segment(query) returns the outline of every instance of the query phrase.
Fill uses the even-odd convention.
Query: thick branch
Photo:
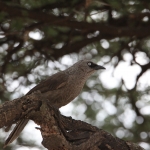
[[[21,119],[21,118],[26,116],[27,114],[33,110],[37,110],[40,106],[41,102],[39,101],[39,97],[37,95],[41,96],[40,95],[36,93],[38,92],[34,93],[30,95],[24,96],[20,98],[16,99],[12,101],[8,101],[1,105],[0,106],[0,128],[2,128],[2,127],[11,125],[11,124],[16,122]]]
[[[50,150],[54,149],[55,150],[61,150],[65,149],[70,150],[74,150],[78,149],[81,150],[85,149],[94,150],[135,150],[143,150],[140,146],[130,143],[114,137],[108,133],[93,126],[84,122],[80,121],[74,120],[70,117],[65,117],[61,115],[57,109],[52,107],[47,100],[43,97],[42,97],[41,93],[36,92],[30,95],[25,96],[19,99],[18,99],[4,103],[0,108],[0,127],[10,125],[10,123],[13,123],[24,117],[27,117],[33,120],[38,124],[39,124],[41,128],[37,128],[41,131],[41,134],[43,138],[42,144],[47,148]]]

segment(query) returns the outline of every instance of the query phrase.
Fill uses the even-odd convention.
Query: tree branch
[[[7,102],[0,106],[0,127],[6,126],[11,124],[25,117],[31,119],[41,126],[41,128],[38,128],[41,132],[43,139],[42,143],[47,149],[52,150],[52,149],[59,150],[65,149],[70,150],[74,150],[78,149],[80,150],[84,149],[95,150],[136,150],[143,150],[141,147],[133,143],[127,142],[112,136],[112,135],[91,125],[81,121],[75,120],[70,117],[66,117],[60,114],[58,110],[50,105],[48,101],[44,98],[40,92],[37,92],[30,95],[24,96],[18,99],[16,99],[12,101]]]
[[[83,30],[86,29],[94,31],[100,31],[102,35],[108,35],[112,37],[116,37],[131,36],[135,36],[141,38],[147,36],[149,36],[150,34],[149,25],[148,27],[144,26],[143,28],[134,28],[128,27],[126,28],[110,26],[99,23],[94,23],[82,22],[74,21],[70,20],[70,17],[54,16],[54,15],[41,12],[37,12],[32,10],[28,10],[23,8],[13,7],[9,6],[2,2],[0,2],[0,11],[2,11],[8,13],[8,15],[18,17],[28,17],[28,18],[47,23],[51,25],[55,25],[68,27],[72,28],[81,29]]]

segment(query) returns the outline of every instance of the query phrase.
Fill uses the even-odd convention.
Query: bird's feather
[[[4,148],[9,144],[15,140],[19,135],[21,131],[22,131],[24,127],[28,122],[30,120],[26,119],[21,119],[23,120],[19,121],[9,136],[6,140],[4,145],[3,148]]]
[[[59,89],[63,87],[67,84],[69,76],[64,72],[63,71],[58,73],[57,73],[51,76],[45,80],[44,80],[41,82],[27,93],[27,95],[28,95],[34,92],[35,91],[41,90],[40,91],[41,93],[45,93],[46,92],[55,90]]]

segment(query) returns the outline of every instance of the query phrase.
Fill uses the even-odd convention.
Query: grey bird
[[[67,104],[73,100],[74,98],[78,96],[82,89],[87,79],[97,70],[101,69],[105,69],[105,68],[92,62],[89,60],[80,60],[72,66],[65,70],[57,73],[49,77],[45,80],[41,82],[32,89],[25,95],[27,95],[31,94],[31,93],[36,91],[40,91],[43,95],[45,97],[50,101],[51,105],[57,108],[59,108]],[[28,122],[30,120],[28,119],[21,119],[17,124],[9,136],[6,140],[4,146],[5,147],[9,144],[13,142],[19,135]]]

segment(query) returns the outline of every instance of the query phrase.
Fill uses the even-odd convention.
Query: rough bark
[[[40,92],[37,92],[30,95],[24,96],[15,100],[6,102],[0,106],[0,127],[9,126],[13,123],[15,123],[19,120],[24,117],[26,117],[32,120],[39,125],[40,125],[39,129],[43,138],[42,144],[45,147],[49,150],[77,150],[75,149],[81,150],[85,149],[98,150],[143,150],[141,147],[133,143],[129,142],[127,142],[118,138],[114,137],[110,134],[108,132],[104,131],[82,121],[72,119],[71,117],[66,117],[60,114],[59,110],[58,110],[52,106],[51,106],[47,100],[43,98]]]

